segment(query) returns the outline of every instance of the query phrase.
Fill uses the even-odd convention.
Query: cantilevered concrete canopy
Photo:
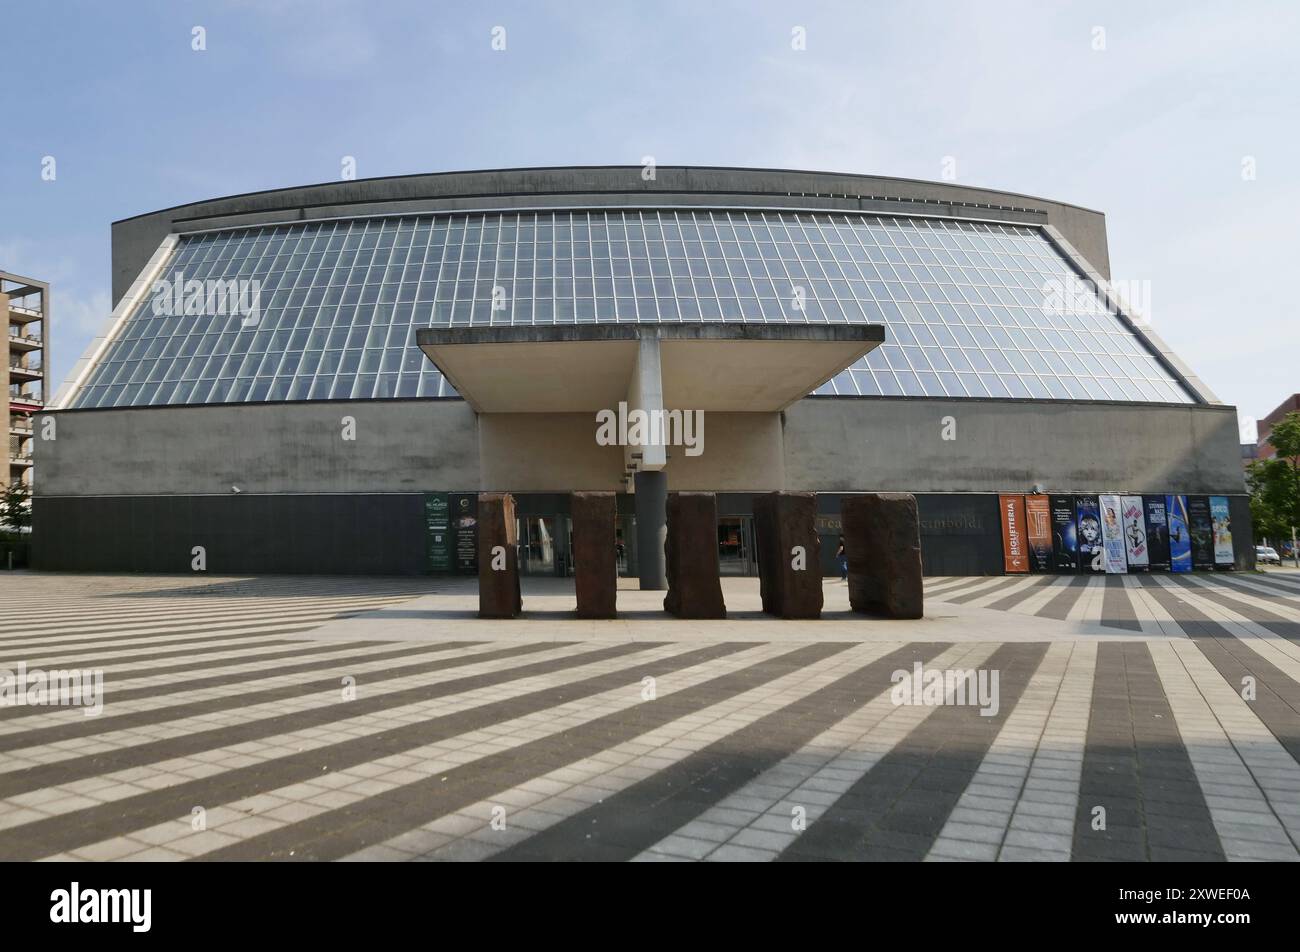
[[[418,329],[417,344],[475,410],[481,413],[558,413],[595,411],[616,406],[629,398],[629,387],[645,357],[644,344],[653,342],[658,355],[663,407],[688,410],[773,412],[782,410],[839,373],[885,340],[883,325],[673,323],[669,324],[607,324]]]
[[[650,422],[647,428],[631,428],[612,442],[621,447],[628,486],[635,498],[638,569],[642,589],[664,590],[667,585],[665,554],[668,445],[672,438],[662,424],[675,414],[682,423],[689,417],[702,438],[704,414],[714,412],[775,415],[845,369],[885,340],[883,325],[650,323],[418,329],[416,342],[448,380],[485,420],[511,414],[608,414],[619,408]],[[601,432],[593,428],[593,440],[603,446]]]

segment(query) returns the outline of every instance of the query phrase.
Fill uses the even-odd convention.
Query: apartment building
[[[1264,417],[1257,422],[1257,457],[1261,459],[1270,459],[1276,456],[1276,450],[1268,440],[1274,426],[1292,412],[1300,411],[1300,393],[1291,395]]]
[[[47,283],[0,271],[0,314],[7,329],[6,356],[3,367],[3,381],[0,416],[8,422],[8,447],[5,466],[0,475],[0,486],[20,480],[30,486],[33,479],[33,444],[35,416],[44,407],[46,399],[45,378],[48,356],[49,287]]]

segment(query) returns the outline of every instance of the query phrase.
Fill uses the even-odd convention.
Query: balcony
[[[11,360],[9,366],[9,373],[11,381],[37,381],[43,379],[43,366],[39,365],[34,367],[28,366],[23,366],[18,360]]]
[[[29,352],[41,349],[44,345],[43,338],[33,334],[16,333],[11,329],[8,338],[11,352],[15,351],[22,352]]]
[[[10,323],[24,324],[44,320],[44,313],[41,311],[16,305],[11,302],[8,308]]]

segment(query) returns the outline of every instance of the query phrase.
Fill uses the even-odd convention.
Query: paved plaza
[[[660,594],[620,589],[618,621],[576,621],[571,582],[526,578],[523,619],[478,621],[474,580],[316,577],[247,578],[17,574],[0,577],[0,670],[103,670],[103,710],[22,704],[0,707],[0,859],[7,860],[1086,860],[1298,860],[1300,841],[1300,572],[1083,577],[938,578],[927,580],[926,618],[894,622],[850,614],[843,582],[826,580],[826,615],[818,622],[783,622],[760,614],[757,579],[724,579],[729,619],[694,623],[664,616]],[[920,669],[997,675],[991,704],[947,690],[900,701],[897,671],[911,674]]]

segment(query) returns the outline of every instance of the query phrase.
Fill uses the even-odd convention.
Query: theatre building
[[[1180,544],[1191,535],[1199,568],[1246,567],[1254,559],[1233,407],[1227,406],[1112,292],[1104,215],[1060,202],[955,185],[856,175],[718,168],[575,167],[435,174],[330,183],[214,199],[133,217],[113,224],[113,315],[43,415],[56,425],[36,443],[35,560],[41,569],[238,573],[464,573],[474,571],[474,494],[502,490],[516,495],[522,571],[533,574],[571,574],[568,494],[578,489],[618,492],[620,570],[655,587],[667,492],[704,489],[718,494],[718,553],[723,573],[755,574],[752,494],[781,489],[817,492],[825,569],[832,572],[841,496],[855,492],[906,491],[918,499],[924,567],[929,574],[1094,570],[1094,547],[1125,534],[1134,570],[1136,535]]]

